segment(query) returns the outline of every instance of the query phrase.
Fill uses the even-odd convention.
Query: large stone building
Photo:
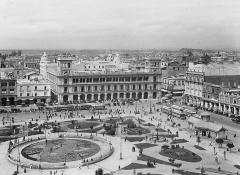
[[[160,87],[161,89],[161,72],[145,71],[136,71],[117,69],[110,69],[90,71],[82,70],[81,67],[85,67],[78,64],[70,57],[59,56],[57,63],[45,64],[48,59],[41,60],[40,69],[43,74],[47,73],[47,78],[51,85],[52,90],[54,94],[56,94],[58,102],[61,103],[86,101],[97,100],[106,100],[126,98],[143,99],[153,98],[157,98],[161,96]]]
[[[163,95],[166,94],[173,94],[175,96],[182,96],[184,92],[185,88],[185,76],[183,75],[179,75],[177,76],[167,77],[163,77],[162,80],[162,86],[161,90]]]
[[[200,64],[196,64],[190,63],[189,68],[186,74],[185,90],[184,95],[183,102],[189,105],[197,106],[209,111],[222,113],[231,115],[232,114],[239,114],[238,99],[238,93],[236,93],[240,85],[240,71],[239,64],[223,64],[225,65],[213,64],[208,65]],[[237,96],[234,104],[233,96]]]
[[[9,75],[4,72],[0,72],[0,106],[4,106],[15,105],[16,100],[17,96],[17,85],[16,80],[13,76]]]
[[[25,105],[27,105],[39,102],[47,103],[50,102],[51,94],[50,84],[43,79],[42,79],[35,78],[30,80],[26,79],[21,79],[17,80],[17,105],[27,104]]]

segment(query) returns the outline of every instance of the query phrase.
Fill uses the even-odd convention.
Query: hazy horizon
[[[240,46],[240,35],[239,31],[240,25],[240,1],[232,0],[149,0],[125,0],[120,1],[114,0],[53,0],[0,0],[0,25],[1,29],[0,36],[0,46],[1,50],[10,49],[33,50],[149,50],[178,50],[182,48],[187,48],[217,50],[239,50]]]

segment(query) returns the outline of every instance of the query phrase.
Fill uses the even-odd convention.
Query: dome
[[[44,52],[41,58],[41,62],[44,61],[48,61],[48,57],[46,53],[47,52]]]

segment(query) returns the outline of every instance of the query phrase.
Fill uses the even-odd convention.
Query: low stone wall
[[[21,148],[20,152],[25,147],[31,144],[33,144],[40,141],[45,140],[45,136],[43,135],[37,135],[30,137],[29,142],[28,140],[22,141],[24,140],[22,138],[18,138],[23,140],[16,144],[15,144],[9,149],[8,154],[7,156],[9,161],[14,164],[17,165],[28,168],[41,169],[59,169],[70,168],[74,167],[83,166],[95,163],[105,159],[110,156],[111,156],[114,151],[114,149],[111,144],[107,142],[104,138],[94,136],[90,134],[85,134],[81,136],[78,134],[74,132],[65,132],[63,133],[51,134],[52,137],[50,137],[46,140],[58,139],[58,138],[79,139],[84,139],[89,140],[96,143],[100,146],[100,152],[99,152],[91,157],[90,157],[84,161],[80,160],[69,162],[50,163],[46,162],[33,161],[24,157],[21,154],[21,160],[19,163],[18,156],[13,156],[11,153],[16,149],[20,149],[17,147]],[[59,137],[59,136],[63,136],[64,137]]]

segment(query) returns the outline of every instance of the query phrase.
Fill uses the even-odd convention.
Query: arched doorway
[[[136,99],[136,93],[134,91],[132,94],[132,98],[135,99]]]
[[[231,114],[234,114],[234,107],[231,107],[230,111],[231,109]]]
[[[101,94],[100,97],[101,100],[105,100],[105,94]]]
[[[156,99],[157,97],[157,92],[153,92],[153,99]]]
[[[148,99],[148,92],[144,92],[144,99]]]
[[[78,95],[73,95],[73,101],[75,104],[78,100]]]
[[[42,103],[46,103],[46,99],[44,98],[42,98],[41,101]]]
[[[90,101],[91,101],[92,97],[92,94],[88,94],[87,96],[87,100]]]
[[[12,105],[10,106],[15,105],[15,101],[14,97],[10,97],[9,100],[9,105]]]
[[[119,98],[124,98],[124,93],[120,93]]]
[[[2,98],[1,100],[2,104],[2,106],[6,106],[7,104],[7,99],[6,98]]]
[[[83,101],[85,100],[85,95],[83,94],[80,95],[80,100]]]
[[[26,99],[25,102],[26,105],[29,105],[30,104],[30,100],[28,99]]]
[[[138,99],[142,99],[142,93],[140,91],[138,94]]]
[[[111,100],[111,94],[108,93],[107,96],[107,100]]]
[[[66,102],[64,103],[68,102],[68,95],[64,95],[63,98],[63,102]]]
[[[36,99],[35,97],[33,101],[35,105],[36,104],[38,100],[37,101],[37,97]]]
[[[94,94],[94,100],[96,100],[97,102],[98,98],[98,94]]]
[[[22,104],[22,100],[20,98],[17,102],[18,105],[21,105]]]
[[[113,94],[113,99],[117,99],[118,98],[118,94],[116,93]]]
[[[130,98],[130,93],[126,93],[126,98]]]

